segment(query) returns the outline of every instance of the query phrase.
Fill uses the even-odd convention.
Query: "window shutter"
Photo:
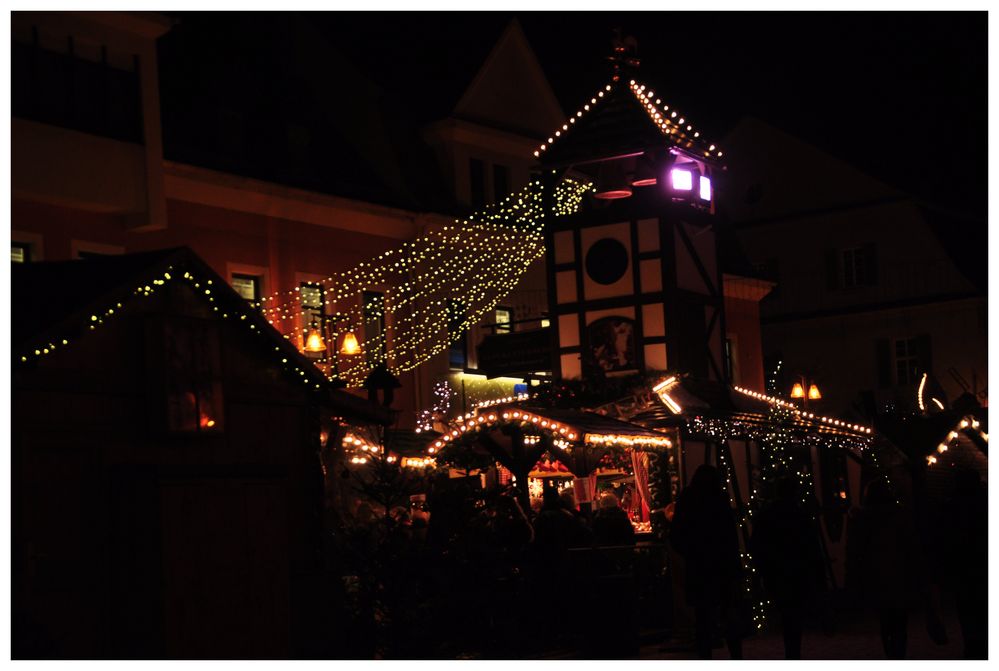
[[[879,283],[878,270],[877,249],[875,244],[869,244],[864,247],[864,266],[866,270],[865,284],[868,286],[875,286]]]
[[[875,341],[876,351],[876,359],[878,382],[878,387],[882,389],[893,387],[893,379],[891,367],[892,360],[890,346],[890,341],[887,339],[878,339]]]
[[[825,265],[827,285],[827,289],[833,290],[840,288],[840,256],[838,250],[827,250],[825,253]]]
[[[932,374],[932,359],[931,340],[929,334],[924,334],[915,338],[916,352],[918,358],[920,375],[923,372]]]

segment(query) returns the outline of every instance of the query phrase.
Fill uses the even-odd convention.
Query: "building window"
[[[854,249],[847,249],[842,251],[842,286],[846,288],[865,286],[867,277],[865,258],[865,254],[863,249],[858,248]]]
[[[167,415],[167,429],[173,432],[217,432],[223,429],[223,403],[218,333],[212,324],[191,320],[165,323]]]
[[[878,389],[888,389],[898,386],[912,386],[918,384],[923,373],[932,373],[932,345],[929,333],[916,336],[903,338],[884,338],[875,340],[875,350],[878,378]]]
[[[827,285],[829,289],[847,289],[874,286],[878,283],[878,269],[876,247],[872,244],[862,247],[827,251],[826,258]]]
[[[448,336],[451,343],[448,351],[449,357],[449,365],[450,369],[464,370],[467,366],[467,341],[464,328],[466,317],[465,312],[466,308],[463,302],[455,300],[449,300],[448,307]]]
[[[11,259],[13,263],[26,263],[31,261],[31,245],[27,243],[12,242],[11,248],[12,252],[12,256]]]
[[[486,200],[486,196],[485,171],[484,164],[480,159],[470,158],[469,165],[470,205],[475,209],[479,209],[485,206]]]
[[[324,323],[325,309],[322,284],[310,282],[302,282],[299,288],[301,315],[301,328],[303,336],[303,343],[310,329],[315,325],[325,337]]]
[[[363,333],[364,352],[368,365],[372,366],[380,362],[386,362],[387,353],[385,309],[384,294],[377,292],[366,292],[362,294],[364,326]]]
[[[921,372],[918,338],[908,338],[906,339],[895,339],[894,344],[894,368],[896,376],[896,385],[909,385],[918,383]]]
[[[231,277],[231,284],[234,290],[243,298],[251,302],[259,302],[261,297],[261,277],[257,275],[243,274],[233,273]]]
[[[507,165],[493,165],[493,202],[499,202],[507,196],[510,192],[510,169]]]
[[[512,320],[513,322],[513,309],[506,307],[497,307],[495,314],[496,333],[510,333],[513,329]]]

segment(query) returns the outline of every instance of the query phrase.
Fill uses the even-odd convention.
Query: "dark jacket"
[[[593,533],[595,545],[602,546],[635,545],[634,529],[625,511],[619,507],[600,508],[593,516]]]

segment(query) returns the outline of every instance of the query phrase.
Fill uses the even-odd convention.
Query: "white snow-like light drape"
[[[376,363],[385,363],[392,373],[404,372],[445,351],[458,336],[477,323],[515,288],[530,265],[544,254],[544,186],[536,180],[518,192],[472,216],[434,230],[344,272],[328,277],[321,282],[326,315],[333,315],[333,329],[340,337],[349,331],[358,336],[363,354],[339,359],[339,376],[350,386],[358,386]],[[265,298],[259,307],[270,322],[290,339],[301,339],[303,326],[301,293],[298,288]],[[591,184],[566,179],[555,186],[553,215],[574,212]],[[383,293],[381,306],[363,305],[361,294],[369,289]],[[326,344],[328,348],[339,347],[338,340]]]

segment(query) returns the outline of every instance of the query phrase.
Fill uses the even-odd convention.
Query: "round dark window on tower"
[[[628,267],[628,251],[620,241],[610,238],[603,238],[594,243],[587,252],[585,260],[586,271],[590,278],[599,284],[608,285],[615,283],[623,277]]]

